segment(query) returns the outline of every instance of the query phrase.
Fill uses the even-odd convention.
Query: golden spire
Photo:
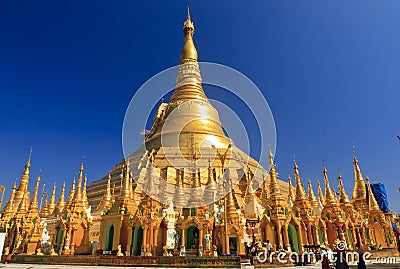
[[[97,212],[102,212],[102,211],[110,209],[112,205],[112,201],[111,184],[111,176],[109,172],[106,188],[106,190],[97,208],[96,209]]]
[[[271,151],[269,151],[270,167],[270,196],[272,197],[276,197],[281,196],[281,194],[278,182],[278,178],[275,167],[276,165],[273,161],[273,157],[274,157]]]
[[[53,212],[56,206],[55,200],[56,198],[56,184],[55,182],[52,190],[52,194],[50,200],[49,207],[48,205],[49,211],[50,216]]]
[[[21,215],[25,213],[27,209],[26,206],[26,201],[25,196],[26,194],[25,191],[22,197],[21,201],[18,206],[17,214],[21,214]]]
[[[36,183],[33,196],[29,206],[29,211],[34,213],[38,213],[38,196],[40,180],[40,175],[39,175],[36,180]]]
[[[329,181],[327,173],[327,169],[324,167],[322,171],[323,171],[324,176],[325,190],[325,204],[335,204],[335,198],[330,188]]]
[[[339,202],[342,203],[350,203],[350,200],[347,194],[346,194],[342,180],[342,177],[339,171],[338,174],[338,182],[339,198]]]
[[[83,162],[82,165],[80,167],[79,171],[78,184],[76,188],[73,200],[73,202],[82,202],[82,189],[83,171],[84,171]]]
[[[323,205],[324,203],[324,198],[321,186],[321,184],[318,180],[317,184],[318,188],[318,198]]]
[[[40,217],[45,218],[50,215],[49,209],[48,196],[47,192],[45,195],[45,199],[44,206],[42,208],[40,213]]]
[[[12,192],[10,198],[6,204],[3,210],[4,213],[7,214],[13,213],[14,204],[14,200],[16,191],[16,183],[14,183],[12,190]]]
[[[58,214],[63,211],[63,210],[65,206],[65,188],[66,186],[64,181],[64,185],[63,183],[61,193],[56,206],[55,211],[54,209],[53,214]]]
[[[65,206],[66,208],[70,208],[71,205],[74,197],[76,185],[76,181],[75,177],[74,177],[71,187],[69,194],[69,196],[67,202]]]
[[[354,165],[355,185],[354,187],[352,200],[359,200],[357,199],[364,200],[366,199],[366,190],[365,183],[360,170],[356,156],[355,155],[353,161]]]
[[[294,169],[296,184],[296,200],[306,199],[304,198],[306,198],[305,189],[304,191],[304,186],[302,185],[300,176],[297,163],[294,160]]]
[[[128,165],[127,163],[125,172],[124,183],[123,188],[121,196],[123,198],[130,198],[130,189],[129,191],[130,183],[130,172],[129,163]]]
[[[288,197],[291,198],[292,201],[296,200],[295,199],[294,191],[293,190],[292,179],[289,173],[288,178]]]
[[[24,198],[25,192],[28,188],[30,172],[30,162],[32,153],[32,149],[31,147],[30,151],[27,163],[26,163],[24,171],[19,185],[16,191],[14,201],[14,210],[15,208],[16,210],[21,202],[23,196]]]
[[[189,8],[188,6],[188,11],[187,18],[184,24],[183,30],[185,38],[183,47],[181,51],[180,58],[180,62],[181,64],[186,62],[187,61],[197,61],[198,55],[197,56],[197,51],[195,47],[193,42],[194,26],[193,22],[191,21]]]
[[[365,178],[367,182],[368,193],[369,209],[375,211],[379,211],[380,209],[378,204],[372,191],[370,184],[369,178],[367,175],[366,178]]]
[[[205,141],[213,141],[217,149],[224,149],[233,142],[224,133],[217,110],[212,105],[209,101],[202,87],[202,80],[199,65],[197,61],[197,52],[193,42],[194,27],[189,14],[184,24],[183,30],[185,38],[183,47],[181,51],[179,68],[176,80],[176,87],[168,103],[159,107],[160,117],[156,118],[150,131],[146,133],[145,141],[146,149],[150,151],[161,147],[161,134],[163,134],[163,139],[162,146],[166,148],[171,147],[190,148],[189,144],[196,145],[196,149]],[[185,121],[188,117],[192,119],[189,123]],[[178,146],[175,137],[179,137]]]
[[[309,200],[313,205],[317,205],[318,202],[313,190],[312,186],[311,181],[312,180],[308,179],[308,196]]]
[[[84,208],[88,208],[89,205],[87,195],[87,175],[85,175],[84,180],[83,188],[82,193],[82,200],[84,207]]]

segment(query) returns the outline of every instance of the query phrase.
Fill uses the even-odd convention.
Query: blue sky
[[[316,188],[316,179],[322,180],[322,160],[325,160],[332,186],[337,189],[337,170],[341,171],[347,192],[350,196],[354,183],[352,159],[352,146],[354,142],[362,171],[374,181],[384,182],[388,191],[390,208],[400,212],[399,179],[400,145],[395,136],[399,135],[400,67],[400,1],[283,1],[228,2],[210,1],[177,2],[171,1],[144,2],[138,1],[1,1],[0,6],[0,114],[0,182],[8,187],[7,198],[15,178],[20,179],[30,148],[33,147],[31,178],[35,179],[41,168],[42,180],[47,185],[69,183],[78,172],[83,154],[89,182],[99,179],[122,158],[121,131],[125,111],[136,90],[148,79],[157,73],[178,63],[183,40],[182,27],[188,3],[195,26],[195,42],[199,55],[199,60],[219,63],[235,68],[252,79],[263,92],[268,101],[275,118],[278,137],[276,159],[281,177],[286,179],[289,172],[293,174],[293,156],[295,155],[304,182],[310,177]]]

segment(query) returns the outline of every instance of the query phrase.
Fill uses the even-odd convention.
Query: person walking
[[[360,243],[358,241],[355,246],[356,246],[357,251],[358,255],[358,269],[366,269],[366,266],[365,261],[363,255],[364,255],[364,251],[361,247]]]

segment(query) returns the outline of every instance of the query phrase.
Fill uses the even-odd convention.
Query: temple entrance
[[[318,234],[319,244],[321,245],[325,243],[325,241],[323,237],[323,234],[322,229],[319,225],[318,227],[318,232],[317,230]]]
[[[63,236],[64,231],[65,230],[61,229],[59,231],[58,229],[57,238],[57,242],[56,240],[57,246],[55,250],[58,254],[61,247]]]
[[[195,226],[191,226],[187,229],[186,234],[186,248],[187,250],[192,249],[198,249],[199,245],[199,229]]]
[[[377,223],[376,223],[373,225],[375,238],[376,242],[373,242],[378,246],[380,246],[386,248],[387,246],[385,235],[384,231],[381,225]]]
[[[106,233],[106,237],[105,250],[107,251],[111,251],[113,246],[114,229],[114,228],[113,224],[110,224],[108,228]]]
[[[291,224],[289,224],[288,227],[288,231],[289,243],[291,247],[292,251],[299,253],[298,243],[297,236],[297,232],[295,226]]]
[[[141,254],[143,238],[143,230],[141,226],[140,226],[133,228],[134,230],[132,234],[132,244],[131,255],[134,256],[140,256]]]

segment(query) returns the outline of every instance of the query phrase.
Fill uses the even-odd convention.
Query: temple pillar
[[[132,246],[133,242],[132,241],[133,229],[134,229],[133,227],[129,225],[127,231],[128,231],[127,246],[126,252],[125,254],[126,256],[130,256],[132,255],[131,250],[132,252]]]
[[[312,228],[310,223],[309,222],[307,226],[306,230],[307,229],[308,245],[313,245],[314,243],[313,237],[312,234]]]
[[[73,227],[71,230],[71,243],[72,241],[71,248],[70,252],[73,256],[75,252],[75,247],[76,245],[74,241],[75,239],[75,235],[74,237],[75,233],[75,229]]]
[[[302,225],[300,225],[302,224],[298,225],[299,232],[298,233],[298,238],[299,248],[299,252],[302,252],[303,250],[304,243],[303,238],[303,234]]]
[[[182,230],[181,235],[181,244],[180,249],[181,247],[181,252],[184,251],[185,251],[185,245],[186,237],[185,239],[186,235],[186,229],[182,229],[181,232]]]
[[[147,226],[142,226],[143,232],[143,239],[142,241],[143,251],[146,252],[147,242],[148,242],[147,240],[147,236],[148,226],[146,225]]]
[[[292,251],[291,248],[288,235],[288,227],[286,224],[284,227],[284,240],[286,243],[285,247],[284,245],[283,247],[284,247],[290,252]]]
[[[276,231],[278,239],[278,248],[281,247],[283,248],[284,246],[282,244],[282,236],[281,229],[281,225],[278,221],[276,228]]]
[[[200,226],[199,233],[199,249],[202,249],[203,247],[203,238],[204,240],[203,235],[204,233],[202,228]]]
[[[158,240],[159,227],[154,227],[153,238],[153,245],[154,247],[152,252],[153,256],[157,256],[157,252]]]

